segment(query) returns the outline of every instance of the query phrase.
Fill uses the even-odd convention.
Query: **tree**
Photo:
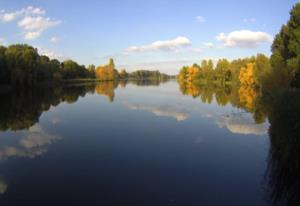
[[[239,76],[239,79],[242,86],[251,86],[249,87],[255,86],[255,82],[256,84],[254,77],[254,70],[255,64],[253,63],[248,63],[246,66],[241,68]]]
[[[217,79],[217,80],[221,81],[221,83],[223,86],[226,82],[231,80],[231,76],[232,76],[230,68],[230,62],[226,59],[222,59],[218,60],[215,71],[215,75]]]
[[[118,71],[115,69],[115,65],[113,60],[111,57],[108,64],[103,66],[98,66],[96,70],[96,78],[100,79],[101,80],[109,80],[109,81],[118,79],[119,77]]]
[[[6,62],[5,55],[6,47],[2,46],[0,46],[0,84],[3,83],[1,84],[6,84],[10,82],[9,77],[9,71],[7,67]]]
[[[124,79],[128,78],[128,74],[125,69],[122,69],[119,73],[119,75],[120,79]]]
[[[257,86],[261,87],[263,83],[263,79],[265,75],[269,75],[269,74],[271,70],[271,66],[270,61],[268,57],[262,54],[257,54],[255,61],[254,74],[254,79]]]
[[[14,86],[18,86],[25,85],[30,86],[36,83],[37,78],[37,74],[36,70],[37,66],[37,61],[39,56],[37,50],[34,48],[30,46],[26,45],[12,45],[7,48],[5,52],[5,56],[7,67],[10,72],[10,81]]]
[[[88,69],[89,75],[90,78],[95,78],[96,76],[96,74],[95,65],[91,64],[93,65],[89,65],[87,71]]]
[[[290,12],[290,18],[286,25],[283,25],[279,33],[275,37],[274,41],[272,45],[272,49],[271,64],[275,68],[287,69],[292,78],[294,78],[296,73],[300,71],[300,29],[299,31],[300,25],[300,3],[297,3]]]

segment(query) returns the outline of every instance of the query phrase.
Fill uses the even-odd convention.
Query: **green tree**
[[[30,46],[26,45],[11,45],[6,49],[5,54],[6,62],[8,70],[9,68],[10,74],[10,79],[11,83],[15,86],[25,85],[30,86],[36,83],[37,78],[37,74],[36,70],[37,66],[37,61],[39,56],[37,50],[34,48]]]
[[[124,79],[128,78],[128,74],[125,69],[122,69],[119,73],[119,75],[120,79]]]
[[[287,69],[291,77],[294,78],[296,73],[300,72],[300,15],[300,3],[296,3],[290,12],[290,18],[286,25],[283,25],[279,33],[275,37],[274,41],[272,45],[272,49],[271,64],[275,68]]]
[[[7,67],[6,62],[5,55],[6,47],[2,46],[0,46],[0,84],[6,84],[10,82],[9,79],[10,79],[9,76],[9,71]]]

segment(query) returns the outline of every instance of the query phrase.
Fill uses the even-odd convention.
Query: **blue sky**
[[[289,17],[289,11],[297,1],[291,0],[283,0],[263,1],[259,0],[245,1],[223,1],[217,0],[201,1],[197,0],[193,1],[186,0],[178,1],[157,0],[145,1],[131,0],[123,1],[103,0],[99,1],[93,0],[76,1],[66,0],[0,0],[0,44],[27,43],[38,48],[40,52],[54,58],[65,59],[70,58],[81,64],[93,64],[98,65],[107,63],[109,57],[113,57],[118,68],[125,68],[130,71],[137,69],[157,69],[172,74],[177,73],[181,66],[197,62],[207,58],[227,58],[231,59],[253,55],[259,52],[269,55],[272,39]]]

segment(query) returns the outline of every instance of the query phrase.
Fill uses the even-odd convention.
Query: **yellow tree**
[[[240,71],[239,78],[240,82],[242,86],[255,86],[256,82],[255,83],[254,73],[255,63],[249,63],[247,64],[245,65],[247,66],[242,67]]]

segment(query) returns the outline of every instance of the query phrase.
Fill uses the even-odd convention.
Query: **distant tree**
[[[128,74],[125,69],[122,69],[119,73],[119,75],[120,79],[124,79],[128,78]]]
[[[100,80],[109,80],[109,81],[118,79],[119,77],[118,71],[115,68],[114,60],[111,57],[108,64],[103,66],[98,66],[96,70],[96,78]]]
[[[215,75],[217,80],[220,81],[223,86],[226,82],[231,80],[232,74],[230,68],[230,62],[226,59],[221,59],[219,60],[218,61],[215,70]]]
[[[95,78],[96,76],[96,72],[95,65],[91,64],[93,65],[89,65],[87,71],[88,69],[89,75],[90,78]]]
[[[114,69],[115,69],[115,66],[113,58],[110,58],[109,61],[108,67],[109,66]]]

